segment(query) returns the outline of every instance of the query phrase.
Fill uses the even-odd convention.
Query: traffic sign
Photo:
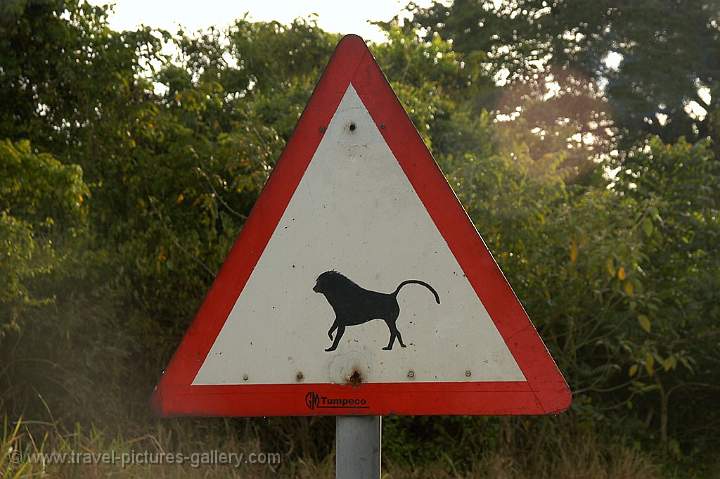
[[[199,311],[155,390],[153,402],[161,415],[214,415],[219,416],[443,414],[501,415],[557,413],[569,407],[570,393],[564,380],[521,305],[392,90],[362,39],[351,35],[342,39],[320,80],[294,132]]]

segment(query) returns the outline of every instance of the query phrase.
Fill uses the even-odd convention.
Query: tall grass
[[[28,460],[30,454],[42,451],[42,442],[39,446],[32,437],[23,432],[23,424],[21,420],[12,423],[7,416],[3,418],[3,425],[2,434],[0,437],[0,478],[5,479],[16,479],[28,477],[35,477],[44,473],[43,464],[38,464]]]
[[[240,438],[231,424],[223,431],[216,428],[203,437],[199,436],[192,423],[173,422],[159,423],[149,427],[147,432],[136,437],[108,436],[97,428],[84,429],[78,425],[71,431],[63,430],[52,422],[12,421],[6,416],[3,421],[3,433],[0,439],[0,478],[50,477],[59,479],[112,477],[117,478],[150,478],[154,479],[177,478],[195,479],[212,477],[257,479],[284,477],[321,479],[334,477],[334,451],[321,458],[282,455],[280,464],[271,465],[243,464],[238,467],[229,465],[155,464],[57,464],[42,458],[75,452],[87,455],[114,452],[118,457],[124,453],[145,451],[152,453],[215,451],[238,452],[264,451],[259,437]],[[603,444],[593,435],[581,437],[564,438],[557,450],[535,455],[506,450],[477,451],[476,457],[470,458],[471,469],[458,467],[448,456],[430,464],[412,465],[388,456],[383,456],[383,477],[387,479],[402,478],[420,479],[479,478],[508,479],[654,479],[662,476],[651,457],[639,451],[618,445]]]

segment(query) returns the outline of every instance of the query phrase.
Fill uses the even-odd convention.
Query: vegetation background
[[[409,4],[412,20],[381,23],[388,39],[370,48],[517,293],[574,391],[572,410],[557,417],[395,417],[384,420],[383,460],[387,477],[720,477],[720,107],[720,6],[716,0],[615,0],[456,0],[420,8]],[[228,29],[192,33],[154,30],[114,31],[107,26],[108,9],[75,0],[3,0],[0,4],[0,413],[5,419],[0,444],[0,477],[208,477],[333,476],[333,418],[155,419],[147,404],[151,391],[220,266],[294,126],[339,37],[302,18],[289,25],[238,20]],[[281,451],[284,461],[277,467],[89,466],[43,464],[16,454],[43,451],[190,451],[211,449]]]

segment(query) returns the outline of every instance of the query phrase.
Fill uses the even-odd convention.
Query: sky
[[[174,32],[180,25],[188,31],[193,31],[211,26],[222,27],[229,25],[233,20],[248,13],[251,20],[260,21],[276,20],[282,23],[289,23],[295,18],[316,14],[318,25],[325,30],[334,33],[353,33],[358,34],[367,40],[378,42],[384,39],[380,29],[368,23],[369,20],[388,20],[400,13],[409,2],[405,0],[362,0],[351,2],[335,0],[319,0],[315,2],[267,0],[193,0],[89,0],[93,4],[115,3],[114,11],[109,18],[110,26],[115,30],[133,29],[141,24]],[[416,5],[425,6],[431,4],[430,0],[415,0]]]

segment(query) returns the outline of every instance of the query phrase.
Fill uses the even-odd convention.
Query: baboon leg
[[[328,335],[331,340],[333,339],[333,335],[334,331],[338,328],[337,319],[335,319],[335,320],[331,327],[328,331]]]
[[[333,351],[337,348],[337,347],[341,338],[343,335],[345,330],[345,326],[338,325],[337,329],[337,333],[335,337],[334,341],[331,347],[330,347],[324,350],[328,352]]]
[[[397,320],[399,315],[399,310],[392,315],[392,316],[385,320],[386,324],[388,327],[390,333],[390,337],[388,345],[382,349],[387,350],[392,350],[396,336],[402,348],[406,347],[402,339],[402,337],[396,325]]]
[[[403,341],[402,338],[400,331],[397,328],[394,322],[393,325],[393,326],[395,334],[396,335],[401,347],[405,348],[406,346]]]
[[[396,327],[394,321],[386,321],[390,334],[389,342],[387,346],[382,349],[385,350],[392,350],[395,341],[395,337],[399,334]]]

